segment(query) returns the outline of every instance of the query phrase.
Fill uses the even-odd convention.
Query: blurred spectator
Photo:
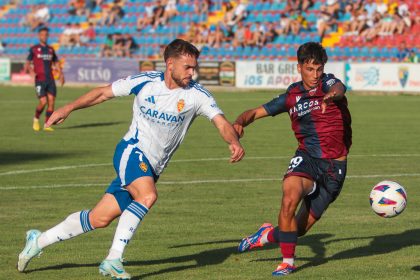
[[[340,9],[340,2],[336,0],[327,0],[326,2],[327,6],[326,9],[327,11],[332,17],[337,18],[338,18],[338,13]]]
[[[152,24],[154,19],[154,10],[155,6],[153,3],[147,2],[145,8],[146,16],[142,16],[138,18],[136,26],[136,30],[139,31]]]
[[[224,25],[227,26],[228,24],[228,22],[230,22],[234,15],[234,8],[231,2],[230,1],[228,2],[223,2],[224,18]]]
[[[105,40],[104,44],[102,44],[100,54],[101,57],[112,57],[113,55],[113,51],[112,53],[114,43],[113,34],[108,34]]]
[[[252,37],[253,43],[253,44],[259,47],[262,47],[266,42],[266,33],[267,31],[265,26],[259,22],[256,22],[253,34],[253,39]]]
[[[235,25],[239,22],[246,18],[247,14],[247,1],[245,0],[240,0],[240,2],[233,10],[229,15],[229,18],[227,18],[227,25],[231,26]]]
[[[94,41],[96,36],[96,33],[94,25],[92,22],[89,22],[89,26],[87,29],[83,30],[82,34],[80,36],[80,40],[81,44],[85,45]]]
[[[162,2],[161,0],[157,0],[156,5],[153,9],[153,18],[151,23],[153,27],[153,30],[155,30],[161,22],[161,18],[162,18],[165,11],[165,6]]]
[[[195,40],[196,44],[202,45],[207,43],[208,41],[209,30],[205,24],[198,24],[198,29],[196,34],[196,38]]]
[[[239,21],[236,27],[236,29],[234,33],[233,44],[232,44],[235,48],[239,46],[245,46],[245,27],[242,21]]]
[[[355,17],[355,11],[353,8],[353,4],[347,4],[345,7],[344,13],[340,20],[341,21],[341,25],[344,33],[349,33],[351,30],[351,25],[352,21]]]
[[[85,6],[87,10],[87,14],[86,15],[88,16],[94,11],[96,7],[100,7],[103,4],[104,0],[86,0],[86,2]]]
[[[211,47],[219,48],[220,47],[222,42],[225,40],[225,36],[223,30],[222,23],[220,22],[215,26],[211,26],[209,31],[208,40],[208,45]]]
[[[123,57],[124,55],[124,48],[125,40],[122,34],[120,33],[115,33],[113,36],[113,40],[112,55],[118,57]]]
[[[291,0],[287,0],[287,4],[285,9],[285,13],[289,13],[292,11],[306,11],[313,6],[315,1],[313,0],[301,0],[295,1]]]
[[[194,3],[194,13],[200,15],[200,20],[205,20],[205,19],[209,12],[210,8],[212,5],[212,1],[210,0],[195,0]],[[189,5],[189,2],[187,1],[183,1],[186,2],[183,4],[188,5]],[[180,2],[182,2],[181,0]]]
[[[124,15],[125,13],[122,8],[121,6],[122,4],[121,0],[114,0],[112,4],[108,7],[104,9],[102,17],[102,22],[101,20],[102,25],[112,26],[118,23]]]
[[[315,0],[301,0],[299,4],[299,7],[301,11],[306,11],[314,5]]]
[[[288,34],[290,31],[290,24],[291,20],[288,16],[287,14],[280,14],[280,18],[278,28],[276,29],[276,33],[279,34]],[[291,13],[294,13],[294,11],[291,11]]]
[[[175,16],[178,15],[176,0],[167,0],[166,3],[164,10],[163,17],[162,15],[161,23],[162,25],[166,25],[169,20]]]
[[[81,35],[82,35],[84,31],[83,30],[78,23],[72,23],[74,24],[67,23],[60,37],[59,41],[60,45],[68,47],[79,46],[81,45]]]
[[[374,39],[379,33],[381,29],[381,24],[382,16],[377,12],[373,13],[373,18],[368,18],[365,23],[365,25],[362,30],[362,31],[357,34],[361,36],[359,37],[365,41],[370,41]]]
[[[86,8],[86,4],[85,0],[72,0],[69,2],[70,8],[68,12],[71,15],[79,15],[77,16],[87,15],[88,11]]]
[[[386,12],[387,14],[388,9],[388,5],[384,2],[380,1],[380,3],[377,3],[376,7],[376,11],[381,15],[384,16]]]
[[[70,23],[67,23],[64,28],[60,36],[59,41],[60,45],[63,46],[68,46],[70,45],[70,41],[72,32],[72,28]]]
[[[197,44],[197,36],[199,32],[199,27],[200,27],[199,23],[191,23],[187,32],[187,39],[188,41],[194,43],[192,44]]]
[[[22,23],[23,25],[27,25],[33,30],[34,30],[38,27],[45,25],[49,20],[51,17],[49,9],[45,4],[41,4],[39,5],[35,5],[33,9],[25,18]]]
[[[397,27],[397,31],[399,34],[403,34],[405,30],[411,27],[412,25],[412,21],[410,15],[409,8],[407,4],[401,1],[397,7],[396,15]]]
[[[366,0],[364,6],[364,10],[366,10],[368,19],[369,18],[373,18],[373,16],[377,9],[377,5],[375,1],[374,3],[374,0]]]
[[[1,55],[4,51],[5,50],[3,42],[0,41],[0,53]]]
[[[288,21],[283,31],[283,34],[287,34],[291,32],[292,34],[296,35],[300,32],[302,25],[302,23],[306,22],[306,19],[302,16],[301,12],[297,10],[292,10],[294,11],[291,11],[289,16],[288,17]],[[306,25],[307,27],[307,22]]]
[[[255,42],[253,36],[253,32],[251,30],[251,23],[247,23],[246,25],[245,23],[244,38],[244,45],[249,46],[254,46],[255,44]]]
[[[338,16],[338,10],[337,8],[339,4],[337,1],[331,1],[327,0],[327,6],[322,6],[321,8],[321,12],[317,21],[317,28],[318,34],[321,38],[322,41],[322,39],[326,33],[326,32],[331,30],[336,27]]]
[[[274,41],[279,34],[274,23],[270,22],[268,24],[266,33],[265,38],[266,43],[270,43]]]
[[[405,42],[403,40],[400,45],[399,50],[396,57],[399,62],[407,62],[409,60],[410,54],[412,50],[408,49]]]
[[[124,51],[123,56],[126,57],[132,57],[132,53],[138,49],[138,45],[130,34],[126,34],[123,36],[124,42]]]
[[[418,56],[416,51],[417,50],[414,49],[410,50],[410,51],[408,59],[408,62],[415,63],[419,63],[419,56]]]

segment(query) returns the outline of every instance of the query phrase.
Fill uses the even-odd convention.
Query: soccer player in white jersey
[[[58,124],[64,121],[72,111],[95,105],[117,96],[135,95],[133,107],[133,119],[128,132],[116,147],[113,162],[117,175],[98,204],[91,210],[83,210],[70,215],[58,225],[41,233],[37,230],[28,230],[26,238],[26,246],[19,255],[18,270],[23,272],[31,259],[40,254],[42,249],[56,242],[65,240],[96,229],[108,226],[115,218],[120,217],[111,248],[108,255],[99,267],[99,273],[118,279],[130,279],[130,275],[125,270],[121,261],[124,250],[142,220],[157,199],[156,181],[182,140],[195,117],[199,115],[207,117],[217,128],[223,139],[228,143],[231,154],[230,162],[240,161],[244,155],[244,151],[232,126],[226,119],[209,92],[191,79],[197,67],[199,52],[194,45],[177,38],[167,46],[164,53],[166,72],[145,72],[119,80],[107,86],[96,88],[54,112],[46,126]]]

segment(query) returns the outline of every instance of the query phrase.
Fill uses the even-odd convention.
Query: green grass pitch
[[[246,130],[243,142],[247,154],[243,161],[234,165],[228,163],[229,150],[209,121],[199,117],[158,183],[159,198],[126,250],[126,269],[137,279],[270,279],[272,271],[279,262],[279,249],[274,246],[242,254],[236,253],[236,246],[242,237],[254,232],[264,221],[276,222],[281,194],[281,178],[296,147],[288,115],[258,121]],[[116,99],[101,105],[72,113],[69,119],[52,133],[33,132],[31,126],[36,100],[33,87],[1,87],[0,94],[0,279],[104,279],[98,273],[98,265],[106,255],[112,240],[116,222],[105,228],[46,248],[42,256],[33,260],[24,274],[18,273],[15,268],[18,254],[23,247],[26,229],[34,228],[45,230],[61,221],[70,213],[93,207],[115,175],[111,163],[115,146],[127,130],[131,120],[132,97]],[[297,265],[301,268],[287,279],[420,279],[420,149],[420,96],[362,96],[349,94],[349,106],[353,119],[353,145],[349,159],[348,175],[341,195],[315,227],[304,237],[300,239],[297,249]],[[396,180],[406,187],[408,194],[408,206],[404,213],[393,219],[380,218],[371,211],[368,200],[371,186],[384,179]],[[233,120],[243,110],[260,105],[276,95],[276,91],[237,91],[229,89],[213,94],[229,120]],[[85,93],[87,88],[59,88],[58,105],[62,105]]]

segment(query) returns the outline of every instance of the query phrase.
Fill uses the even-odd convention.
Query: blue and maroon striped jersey
[[[52,63],[58,61],[56,54],[53,48],[49,45],[43,46],[40,44],[38,44],[33,46],[29,49],[29,53],[27,59],[28,61],[32,61],[34,69],[36,75],[35,80],[38,81],[49,81],[54,80],[52,69]]]
[[[293,84],[287,89],[286,93],[280,95],[264,105],[263,106],[269,115],[274,116],[284,112],[288,112],[292,123],[292,128],[298,141],[299,145],[298,149],[308,152],[312,157],[334,159],[348,154],[352,141],[351,116],[347,106],[347,101],[346,97],[338,101],[332,102],[327,108],[324,114],[322,114],[321,105],[324,96],[334,84],[342,82],[333,75],[324,73],[317,87],[310,90],[305,90],[302,81]]]

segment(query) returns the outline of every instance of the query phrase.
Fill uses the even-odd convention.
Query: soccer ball
[[[391,181],[382,181],[374,186],[370,194],[370,203],[373,210],[376,214],[382,217],[389,218],[394,217],[398,215],[403,212],[406,207],[407,203],[407,195],[405,189],[399,184],[395,182]]]

